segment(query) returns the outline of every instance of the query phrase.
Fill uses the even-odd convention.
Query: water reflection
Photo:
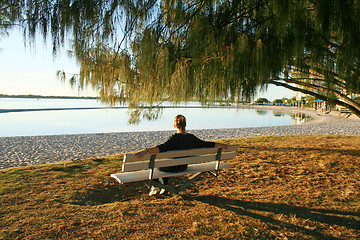
[[[256,113],[259,115],[266,115],[268,112],[269,111],[263,110],[256,110]]]
[[[281,117],[285,116],[285,112],[275,111],[273,111],[273,116],[277,117]]]
[[[301,113],[291,113],[290,115],[292,119],[292,124],[295,125],[299,124],[303,124],[309,121],[310,117],[308,115]]]
[[[128,121],[128,124],[140,124],[142,120],[151,121],[155,121],[160,117],[163,112],[163,108],[161,107],[156,107],[154,108],[133,109],[129,109],[128,111],[128,115],[129,113],[130,117]]]
[[[173,125],[173,120],[176,115],[181,114],[187,117],[188,126],[188,130],[199,129],[237,128],[279,126],[305,123],[308,118],[303,114],[291,114],[284,112],[243,107],[235,108],[230,107],[204,108],[193,105],[169,107],[159,108],[144,108],[143,111],[129,110],[126,108],[119,108],[115,109],[111,108],[80,110],[64,110],[52,111],[43,109],[42,111],[14,112],[0,113],[0,137],[15,136],[26,136],[45,135],[99,133],[120,132],[153,131],[174,130]],[[73,105],[70,100],[63,101],[58,100],[54,100],[53,105],[49,99],[45,101],[40,100],[22,101],[18,99],[14,101],[1,99],[0,109],[13,109],[19,108],[38,109],[45,108],[49,109],[59,107],[63,109],[84,106],[82,107],[98,107],[102,105],[94,100],[76,100]],[[4,106],[6,101],[6,108]]]

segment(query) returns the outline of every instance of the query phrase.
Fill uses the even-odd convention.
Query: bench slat
[[[205,172],[214,170],[216,165],[217,161],[212,161],[214,162],[209,162],[189,165],[187,170],[180,172],[163,172],[157,169],[154,169],[154,173],[153,177],[154,179],[168,177],[180,176],[186,174],[191,174],[199,172]],[[148,180],[149,176],[149,171],[151,170],[142,170],[144,171],[131,172],[119,173],[111,174],[111,177],[115,178],[119,183],[124,183],[141,181]],[[223,162],[221,162],[219,168],[220,169],[230,168],[231,166],[230,164]]]
[[[207,155],[206,155],[190,157],[174,159],[159,159],[161,160],[156,159],[154,167],[156,168],[163,167],[178,165],[188,164],[192,164],[211,161],[215,161],[216,159],[216,154],[209,154]],[[141,161],[143,162],[124,163],[123,165],[122,172],[136,171],[145,169],[149,169],[149,161]],[[232,159],[236,157],[236,152],[226,152],[222,154],[221,155],[221,160],[223,160]]]
[[[161,153],[157,153],[156,155],[156,159],[165,159],[181,157],[188,156],[192,156],[215,153],[216,154],[219,148],[195,148],[197,149],[181,150],[169,151]],[[146,154],[144,157],[140,158],[136,156],[134,155],[136,154],[126,154],[124,158],[124,163],[147,161],[149,161],[152,154]],[[228,152],[237,151],[239,145],[229,145],[227,149],[223,149],[222,152]]]

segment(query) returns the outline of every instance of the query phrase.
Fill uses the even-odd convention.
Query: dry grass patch
[[[148,190],[143,183],[132,183],[120,185],[108,176],[121,170],[121,156],[79,160],[71,162],[28,167],[11,168],[0,171],[0,239],[90,239],[94,238],[107,239],[346,239],[356,239],[360,237],[360,136],[327,136],[297,136],[261,137],[225,140],[221,141],[233,144],[240,144],[239,152],[236,159],[229,161],[234,167],[223,171],[218,178],[206,177],[197,182],[179,196],[171,196],[147,197]]]

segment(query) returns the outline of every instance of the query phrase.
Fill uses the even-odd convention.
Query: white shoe
[[[161,188],[159,194],[164,194],[166,190],[163,188]],[[162,184],[164,184],[164,182],[163,178],[159,178],[159,182]]]
[[[158,194],[160,192],[160,188],[158,187],[152,186],[149,193],[149,196],[152,196]]]

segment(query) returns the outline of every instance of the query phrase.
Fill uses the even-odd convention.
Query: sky
[[[90,88],[84,91],[79,92],[77,88],[73,89],[69,83],[61,81],[57,76],[57,70],[63,70],[68,73],[78,73],[79,68],[75,60],[68,58],[66,48],[55,58],[53,58],[52,51],[50,44],[46,45],[41,38],[38,38],[34,47],[30,47],[27,43],[25,47],[23,37],[21,32],[15,30],[10,32],[9,36],[0,36],[0,94],[18,95],[27,94],[50,96],[97,96],[97,93]]]
[[[53,58],[50,44],[44,44],[43,40],[39,37],[35,42],[35,47],[30,47],[29,45],[25,46],[22,34],[19,30],[11,30],[8,36],[0,36],[0,94],[19,95],[26,95],[30,94],[34,95],[53,96],[98,96],[97,92],[90,87],[80,92],[77,88],[73,89],[67,82],[63,82],[57,78],[56,74],[59,69],[68,73],[78,73],[79,68],[75,60],[68,57],[65,49],[55,58]],[[294,96],[294,92],[283,88],[270,85],[266,92],[260,92],[255,96],[255,100],[260,97],[264,97],[271,101],[284,97],[289,98]]]

